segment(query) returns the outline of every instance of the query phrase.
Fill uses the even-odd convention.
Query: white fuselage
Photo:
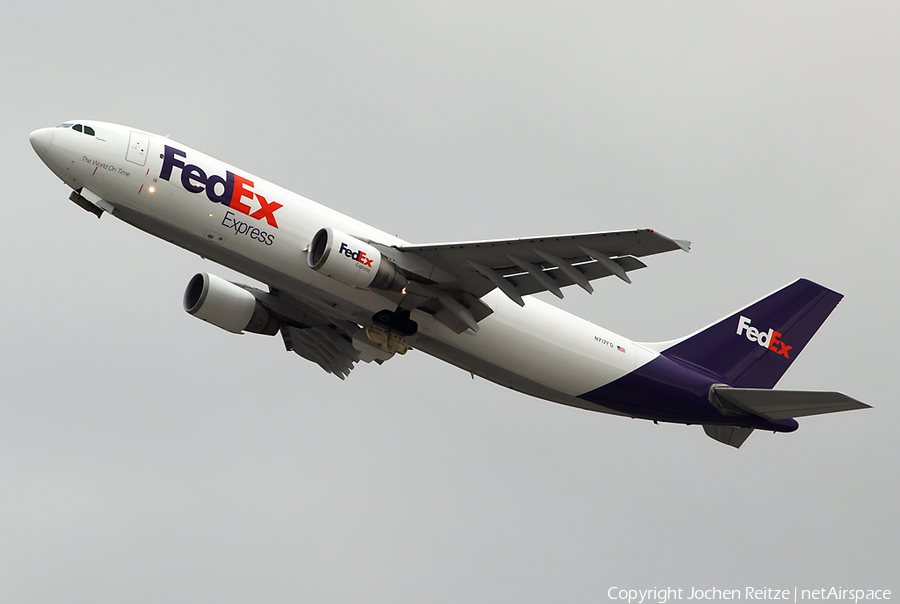
[[[42,129],[40,156],[72,189],[85,189],[103,201],[97,203],[120,218],[148,232],[297,297],[328,316],[363,324],[376,312],[397,305],[376,291],[354,288],[310,269],[305,256],[312,238],[320,228],[328,227],[387,246],[403,245],[407,242],[165,137],[118,125],[86,120],[97,132],[92,137],[68,128]],[[578,407],[613,412],[575,397],[611,382],[656,358],[656,352],[532,297],[521,308],[496,289],[481,299],[495,311],[479,323],[479,331],[457,334],[425,312],[412,311],[420,331],[409,341],[413,346],[492,381],[535,396]],[[212,187],[212,196],[223,195],[228,171],[240,179],[242,211],[211,201],[206,189]],[[167,179],[161,177],[167,146],[181,152]],[[191,165],[202,169],[195,171],[183,181],[183,174]]]

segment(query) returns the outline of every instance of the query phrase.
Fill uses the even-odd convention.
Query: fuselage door
[[[126,160],[141,166],[145,165],[149,144],[149,135],[134,132],[130,132],[130,136],[128,148],[126,154]]]

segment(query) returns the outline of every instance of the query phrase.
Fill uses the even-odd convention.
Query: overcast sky
[[[900,127],[900,6],[893,2],[427,3],[19,2],[7,8],[0,42],[2,179],[0,405],[0,602],[605,602],[608,588],[889,588],[899,597],[900,404],[896,397]],[[615,279],[598,282],[593,296],[572,288],[560,306],[634,340],[665,340],[684,335],[801,276],[813,279],[847,296],[778,386],[843,391],[875,409],[802,419],[793,434],[754,433],[739,451],[717,443],[696,426],[660,425],[568,408],[514,393],[415,351],[379,366],[359,365],[344,383],[284,349],[279,338],[228,334],[183,313],[180,295],[191,276],[200,269],[233,278],[235,274],[106,216],[99,221],[67,200],[68,190],[32,153],[27,134],[77,117],[127,124],[171,137],[415,243],[651,227],[694,244],[693,251],[650,258],[629,286]]]

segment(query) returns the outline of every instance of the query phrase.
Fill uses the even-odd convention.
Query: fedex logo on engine
[[[184,189],[192,193],[200,193],[204,191],[211,202],[220,203],[257,220],[265,220],[270,227],[278,228],[274,213],[283,205],[269,200],[252,189],[254,182],[227,170],[224,177],[217,175],[207,175],[203,169],[193,164],[186,164],[181,158],[185,158],[187,153],[165,144],[160,178],[169,181],[174,167],[181,170],[181,184]],[[244,202],[245,197],[249,202],[256,202],[260,207],[251,213],[252,207]]]
[[[371,269],[374,258],[368,258],[363,250],[353,252],[355,251],[348,247],[346,243],[342,242],[338,252],[354,260],[363,266]]]
[[[738,323],[737,330],[737,335],[745,334],[748,340],[755,342],[760,346],[776,352],[776,353],[789,359],[788,351],[792,349],[792,346],[787,345],[779,339],[782,335],[780,332],[770,329],[766,332],[761,331],[756,328],[751,326],[751,319],[741,316]]]

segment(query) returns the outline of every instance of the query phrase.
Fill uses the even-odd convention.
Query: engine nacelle
[[[383,257],[377,248],[345,233],[331,228],[322,228],[316,233],[311,242],[307,259],[309,267],[316,271],[349,285],[362,289],[370,288],[400,291],[406,286],[407,282],[405,278],[390,261]]]
[[[241,333],[245,331],[273,336],[279,330],[279,323],[263,305],[247,290],[212,274],[198,273],[190,281],[184,293],[183,304],[185,311],[194,316],[232,333]]]

